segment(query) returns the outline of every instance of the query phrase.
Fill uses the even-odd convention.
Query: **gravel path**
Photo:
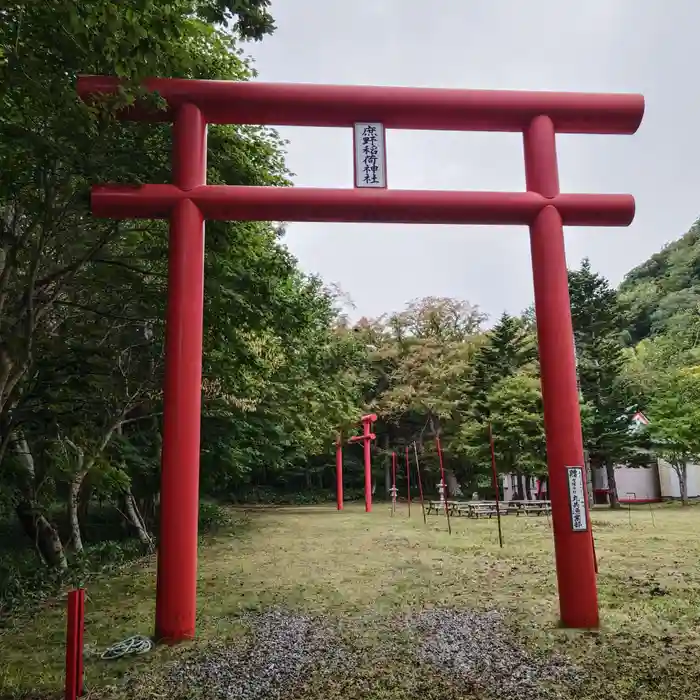
[[[333,632],[310,617],[272,609],[264,614],[243,616],[243,620],[252,630],[252,643],[246,646],[239,645],[207,651],[205,656],[189,660],[173,668],[170,679],[177,688],[196,688],[204,692],[204,696],[213,700],[275,700],[289,697],[291,691],[299,687],[312,671],[319,673],[329,672],[347,663],[347,658]]]
[[[562,657],[551,657],[547,659],[535,659],[516,643],[505,625],[503,616],[497,611],[482,613],[471,611],[460,611],[436,609],[420,613],[410,625],[419,631],[421,638],[418,648],[418,655],[421,660],[452,674],[461,681],[480,688],[498,700],[539,700],[555,696],[547,689],[547,683],[555,681],[573,684],[580,680],[578,672]]]
[[[259,614],[246,614],[242,619],[252,632],[249,638],[232,646],[208,648],[172,668],[168,677],[173,697],[193,696],[195,690],[210,700],[278,700],[291,697],[303,697],[310,677],[314,674],[317,697],[326,697],[325,689],[342,686],[355,697],[370,697],[377,678],[368,669],[396,675],[389,684],[404,677],[405,670],[393,665],[394,659],[407,661],[414,653],[418,662],[432,666],[453,689],[472,689],[480,696],[503,700],[549,700],[560,696],[550,687],[552,682],[562,682],[570,687],[580,679],[577,670],[561,657],[535,658],[517,644],[499,612],[480,612],[463,610],[433,609],[404,620],[386,621],[386,631],[394,630],[396,646],[389,640],[379,649],[348,650],[330,626],[315,618],[276,609]],[[405,631],[417,634],[416,646],[406,647]],[[431,675],[427,668],[413,667],[420,677]],[[361,627],[354,632],[365,635]]]

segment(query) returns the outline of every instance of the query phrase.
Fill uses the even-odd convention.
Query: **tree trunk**
[[[593,472],[589,454],[587,450],[584,450],[584,463],[586,478],[586,484],[589,509],[593,507],[594,503]]]
[[[687,462],[683,462],[677,465],[674,465],[679,481],[679,488],[682,506],[688,505],[687,473]]]
[[[606,460],[605,465],[608,487],[610,509],[614,509],[620,506],[618,497],[615,473],[615,464],[610,460]]]
[[[125,510],[130,524],[134,527],[139,541],[150,548],[152,547],[152,539],[146,528],[145,523],[139,512],[131,490],[128,490],[124,497]]]
[[[88,475],[83,481],[78,497],[78,516],[81,523],[87,521],[89,513],[89,507],[93,491],[93,487],[90,479]]]
[[[36,513],[32,501],[22,499],[16,506],[15,510],[17,517],[25,532],[34,542],[43,561],[50,566],[65,571],[68,567],[63,546],[57,531],[42,514]]]
[[[72,479],[70,483],[68,501],[68,513],[71,532],[71,543],[73,548],[76,553],[82,554],[84,550],[81,533],[80,522],[78,514],[79,499],[82,483],[88,471],[84,469],[77,472]]]
[[[15,512],[24,531],[34,543],[43,561],[50,566],[63,570],[68,568],[65,552],[58,533],[45,516],[41,513],[35,499],[35,484],[36,472],[32,454],[28,444],[23,435],[16,433],[11,440],[12,448],[22,473],[20,479],[20,487],[21,498],[15,507]]]
[[[452,498],[456,498],[463,495],[463,492],[460,484],[452,470],[447,470],[446,477],[448,493]]]
[[[157,513],[159,502],[159,494],[154,494],[139,499],[136,503],[137,509],[146,526],[147,530],[156,528]]]
[[[391,461],[385,461],[384,479],[385,483],[385,494],[388,499],[391,495],[392,480],[391,467]],[[382,449],[385,455],[389,455],[390,436],[387,434],[383,436],[383,444]]]

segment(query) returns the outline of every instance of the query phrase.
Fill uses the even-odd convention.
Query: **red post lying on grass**
[[[407,479],[407,494],[408,514],[409,518],[411,514],[411,510],[410,471],[409,449],[406,445],[405,450],[406,477]]]
[[[66,658],[65,677],[65,691],[64,696],[65,700],[75,700],[83,695],[83,642],[85,589],[76,589],[68,592],[67,609]]]
[[[364,454],[365,495],[365,500],[366,512],[371,512],[372,506],[372,486],[371,463],[371,441],[376,439],[376,435],[371,432],[371,426],[377,419],[376,414],[369,414],[361,417],[360,421],[363,428],[363,433],[359,436],[354,436],[349,439],[349,443],[358,442],[363,442]]]
[[[336,446],[336,479],[337,501],[337,510],[343,510],[343,503],[344,499],[343,492],[343,467],[342,444],[342,433],[339,432],[337,437]]]

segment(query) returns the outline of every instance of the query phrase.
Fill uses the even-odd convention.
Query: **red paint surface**
[[[407,445],[405,448],[405,463],[406,467],[407,489],[408,517],[410,517],[411,513],[411,491],[410,472],[410,468],[409,449]]]
[[[623,194],[562,194],[552,199],[534,193],[387,190],[375,189],[328,189],[297,187],[204,186],[184,191],[172,184],[139,186],[109,185],[92,187],[91,202],[94,215],[103,218],[127,219],[134,218],[167,218],[177,203],[185,199],[194,202],[208,220],[277,220],[303,222],[348,222],[507,225],[531,225],[545,207],[552,205],[556,206],[565,224],[575,226],[627,226],[634,219],[635,207],[634,197]]]
[[[547,114],[552,118],[558,133],[606,134],[632,134],[638,129],[644,112],[644,97],[634,94],[609,94],[530,91],[461,90],[457,89],[332,85],[169,79],[151,79],[145,84],[160,94],[171,106],[170,110],[147,114],[138,110],[125,113],[125,118],[172,121],[172,110],[183,104],[192,103],[200,107],[208,123],[343,127],[351,127],[356,122],[381,122],[386,129],[397,129],[522,132],[537,115]],[[97,93],[115,93],[119,84],[119,79],[100,76],[80,76],[77,85],[78,93],[85,100]]]
[[[339,432],[336,443],[336,481],[337,503],[337,510],[343,510],[344,506],[343,485],[343,466],[342,443],[342,436]]]
[[[156,604],[156,638],[173,642],[194,637],[195,632],[197,565],[201,403],[204,276],[204,219],[201,211],[193,201],[184,197],[173,209],[170,215],[169,256],[165,364],[163,436]],[[196,107],[186,105],[180,109],[174,126],[173,151],[173,176],[178,187],[185,191],[206,182],[206,124]]]
[[[653,498],[636,498],[632,499],[626,498],[621,498],[617,500],[621,504],[646,504],[659,503],[663,502],[663,499],[659,497]]]
[[[83,663],[84,610],[85,602],[85,589],[75,589],[68,592],[67,608],[66,653],[65,680],[64,696],[65,700],[74,700],[83,695],[83,680],[84,676]]]

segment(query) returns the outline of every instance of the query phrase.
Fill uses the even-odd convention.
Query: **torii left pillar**
[[[366,512],[371,512],[372,508],[372,485],[371,462],[371,441],[376,439],[376,435],[372,432],[372,424],[378,420],[376,414],[369,414],[361,417],[360,421],[363,428],[363,433],[359,436],[354,436],[349,439],[350,443],[363,441],[364,454],[365,500]]]
[[[191,199],[183,198],[173,208],[170,220],[164,395],[164,411],[155,629],[157,639],[167,642],[193,638],[195,634],[198,524],[204,285],[204,218],[199,208]],[[207,126],[200,109],[192,104],[183,104],[176,113],[173,131],[173,181],[183,192],[206,184]]]

